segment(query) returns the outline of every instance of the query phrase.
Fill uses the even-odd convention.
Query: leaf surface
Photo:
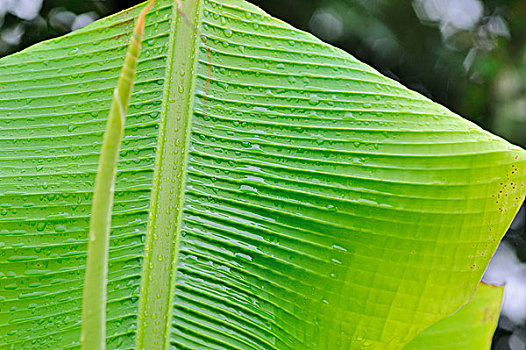
[[[502,302],[503,292],[504,288],[481,283],[477,288],[471,300],[456,313],[446,318],[441,320],[424,331],[411,341],[404,349],[407,350],[490,350],[491,340],[496,329]]]
[[[175,1],[164,0],[149,14],[118,169],[111,238],[108,295],[108,348],[161,348],[166,344],[179,349],[336,349],[341,348],[400,349],[424,329],[456,311],[471,297],[494,250],[524,198],[526,153],[383,75],[343,52],[262,12],[246,2],[235,0],[183,1],[190,25],[177,16]],[[0,348],[64,348],[78,346],[89,211],[104,126],[114,88],[138,8],[102,20],[70,35],[39,44],[0,61],[0,286]]]

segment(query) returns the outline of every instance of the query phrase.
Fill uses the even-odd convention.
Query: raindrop
[[[62,224],[59,224],[55,225],[55,231],[58,232],[65,232],[66,230],[66,226]]]
[[[313,106],[318,105],[320,101],[319,100],[318,96],[314,94],[311,94],[309,100],[309,104]]]
[[[241,185],[240,187],[240,191],[244,193],[255,194],[259,193],[258,192],[257,189],[251,186],[245,185]]]
[[[42,221],[37,224],[37,231],[41,232],[42,231],[44,230],[47,224],[47,222],[46,221]]]

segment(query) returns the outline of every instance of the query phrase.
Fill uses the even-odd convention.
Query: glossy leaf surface
[[[108,296],[108,347],[113,349],[173,347],[179,349],[399,349],[432,324],[454,312],[470,298],[490,258],[524,197],[526,153],[379,73],[349,55],[238,0],[183,1],[189,24],[177,16],[175,1],[164,0],[149,15],[118,168],[110,253]],[[116,81],[138,8],[102,20],[68,36],[42,43],[0,61],[0,244],[0,348],[62,348],[78,346],[89,211],[102,135]]]

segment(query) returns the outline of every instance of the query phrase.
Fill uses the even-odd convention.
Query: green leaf
[[[424,97],[387,78],[351,56],[238,0],[182,1],[189,24],[177,15],[176,2],[163,0],[150,12],[128,113],[117,177],[110,244],[107,324],[108,348],[126,348],[229,349],[400,349],[423,330],[457,310],[471,297],[494,250],[524,198],[526,152],[487,132]],[[102,20],[70,35],[39,44],[0,61],[0,348],[78,348],[90,209],[103,129],[138,8]]]
[[[410,342],[404,349],[407,350],[489,350],[493,334],[496,328],[501,307],[504,288],[481,283],[477,288],[471,300],[456,313],[438,322],[427,329]]]

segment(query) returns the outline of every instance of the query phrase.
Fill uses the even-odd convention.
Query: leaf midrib
[[[188,149],[190,134],[190,123],[193,107],[193,95],[198,52],[199,26],[194,29],[193,25],[201,23],[203,0],[183,1],[183,12],[189,17],[190,25],[177,13],[177,5],[173,1],[172,10],[172,18],[176,18],[171,25],[170,42],[163,93],[163,103],[154,175],[149,222],[145,245],[145,255],[142,278],[136,344],[136,349],[161,349],[168,348],[172,315],[172,306],[175,283],[178,247]]]

